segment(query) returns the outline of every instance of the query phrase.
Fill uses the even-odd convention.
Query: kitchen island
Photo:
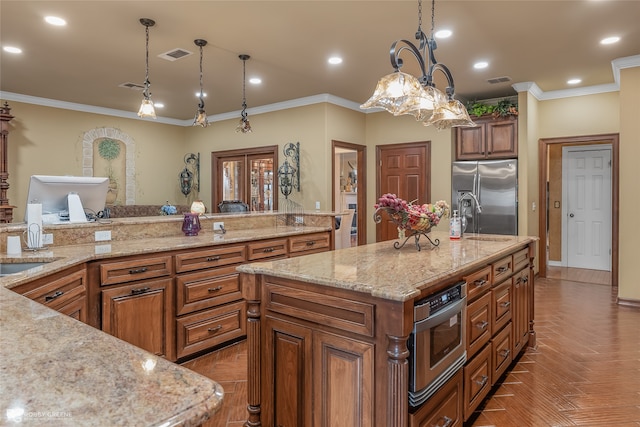
[[[440,247],[418,251],[411,244],[395,250],[391,241],[310,255],[302,258],[253,263],[241,266],[243,295],[247,303],[248,378],[248,426],[310,426],[331,425],[404,427],[422,425],[427,418],[441,422],[452,419],[447,425],[461,425],[464,417],[462,393],[472,392],[469,401],[477,396],[473,384],[479,382],[483,391],[489,389],[493,381],[490,367],[479,381],[470,372],[454,377],[461,383],[458,388],[442,387],[447,391],[451,389],[454,403],[432,407],[438,393],[422,405],[429,410],[408,407],[409,375],[407,341],[414,325],[414,302],[462,280],[467,281],[469,299],[493,293],[492,285],[508,286],[514,294],[513,307],[510,301],[499,300],[495,310],[501,314],[505,307],[509,307],[509,322],[500,325],[500,337],[507,333],[508,351],[496,340],[496,355],[491,359],[493,341],[485,344],[487,364],[497,366],[496,378],[523,347],[521,339],[526,338],[530,347],[536,345],[533,324],[533,260],[536,238],[512,236],[468,235],[460,241],[450,241],[446,233],[434,231],[431,237],[440,239]],[[527,287],[516,286],[516,274],[527,274],[518,284],[526,281]],[[452,409],[454,414],[443,415],[439,411]],[[487,313],[487,325],[495,315]],[[512,344],[517,344],[517,351],[511,352]],[[465,315],[462,322],[470,321]]]

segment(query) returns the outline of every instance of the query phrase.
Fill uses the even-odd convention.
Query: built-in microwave
[[[410,353],[409,360],[409,402],[412,407],[419,406],[431,396],[466,363],[465,325],[464,318],[466,311],[466,282],[462,281],[451,285],[444,290],[417,301],[414,306],[414,327],[407,344]]]

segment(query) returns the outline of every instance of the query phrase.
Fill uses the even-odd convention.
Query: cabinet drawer
[[[491,294],[487,293],[467,306],[467,358],[469,359],[479,351],[491,338]]]
[[[529,249],[525,248],[513,254],[513,271],[517,271],[516,272],[529,265]]]
[[[172,275],[171,260],[171,256],[161,256],[163,257],[145,258],[100,264],[100,285],[104,286],[141,280]]]
[[[59,309],[75,299],[81,298],[86,305],[86,271],[82,269],[61,277],[46,284],[22,293],[19,288],[15,291],[37,302],[55,310]]]
[[[508,323],[506,327],[502,329],[499,333],[495,335],[491,342],[492,353],[491,364],[492,365],[491,384],[495,384],[500,377],[506,370],[512,361],[511,344],[511,323]]]
[[[513,259],[511,255],[510,255],[496,262],[491,265],[492,270],[492,274],[491,278],[492,282],[492,286],[498,284],[505,279],[510,276],[513,271]]]
[[[177,357],[181,358],[212,347],[225,342],[245,335],[246,315],[245,305],[243,301],[239,301],[224,306],[180,317],[176,321]]]
[[[498,331],[507,323],[512,319],[512,305],[513,301],[512,286],[512,279],[508,279],[499,285],[493,288],[491,292],[491,319],[492,331]]]
[[[488,266],[463,278],[467,283],[467,295],[468,301],[471,301],[483,293],[490,288],[491,284],[491,277],[492,271],[491,266]]]
[[[450,379],[426,402],[414,413],[409,415],[410,420],[409,427],[419,427],[446,426],[450,427],[461,426],[463,421],[462,418],[463,381],[462,370],[460,370]]]
[[[491,387],[491,345],[487,345],[472,359],[470,360],[464,368],[464,417],[465,421],[471,416],[473,412],[488,394]]]
[[[235,266],[231,266],[213,270],[214,271],[204,271],[180,275],[176,279],[176,314],[181,315],[238,300],[242,298],[239,276]]]
[[[191,271],[242,263],[246,261],[246,249],[245,245],[235,245],[233,246],[222,246],[222,247],[190,252],[176,255],[175,258],[176,273],[188,272]]]
[[[265,241],[247,244],[248,256],[248,260],[254,261],[256,260],[275,257],[283,257],[287,255],[287,239],[276,239]]]
[[[301,255],[312,252],[318,252],[321,250],[328,250],[330,246],[330,238],[329,233],[315,233],[305,235],[290,237],[289,240],[289,252],[291,256]]]

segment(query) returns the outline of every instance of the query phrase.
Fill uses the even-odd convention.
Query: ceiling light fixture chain
[[[143,95],[143,100],[137,115],[140,117],[147,117],[156,118],[155,109],[151,99],[149,73],[149,27],[155,26],[155,21],[148,18],[140,18],[140,22],[145,28],[145,77]]]
[[[437,47],[433,34],[435,26],[435,0],[432,0],[432,13],[431,36],[427,37],[421,28],[422,20],[422,1],[418,0],[418,28],[415,36],[419,43],[419,48],[409,41],[401,39],[392,43],[390,51],[390,60],[395,72],[380,79],[372,97],[360,107],[365,109],[374,108],[382,108],[395,115],[411,114],[426,126],[432,125],[438,129],[447,129],[458,126],[475,126],[462,103],[454,99],[455,89],[453,77],[447,66],[436,61],[434,51]],[[421,76],[415,77],[400,71],[404,61],[399,56],[405,51],[410,52],[420,65]],[[445,76],[448,84],[445,90],[446,95],[436,88],[433,79],[433,73],[439,69]]]
[[[243,80],[242,91],[243,95],[242,104],[241,118],[235,132],[247,133],[251,133],[252,129],[249,120],[247,119],[248,115],[246,111],[247,106],[246,99],[246,61],[251,57],[246,54],[240,54],[239,57],[243,62]]]
[[[194,120],[193,125],[196,126],[206,127],[210,125],[204,107],[203,76],[203,47],[207,45],[207,41],[203,39],[194,39],[194,44],[199,47],[200,56],[199,67],[199,83],[200,87],[199,98],[199,102],[196,114]]]

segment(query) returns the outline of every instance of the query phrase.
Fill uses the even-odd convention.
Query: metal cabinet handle
[[[479,322],[475,325],[478,329],[482,330],[486,328],[489,323],[486,321],[481,321],[483,322]]]
[[[135,269],[129,270],[129,274],[138,274],[146,272],[149,269],[146,267],[142,267],[138,269]]]
[[[223,326],[219,325],[213,328],[208,328],[207,331],[211,333],[215,333],[221,330]]]
[[[453,423],[453,419],[446,416],[443,416],[442,418],[444,422],[443,424],[438,424],[434,426],[436,427],[449,427]]]
[[[218,261],[220,260],[220,256],[215,256],[213,257],[207,257],[206,260],[208,262]]]
[[[475,286],[478,287],[484,286],[487,282],[487,280],[483,279],[479,279],[475,281],[474,282]]]
[[[506,308],[510,306],[511,302],[510,301],[506,301],[500,304],[502,308],[503,307]]]
[[[509,355],[510,354],[510,350],[508,349],[504,349],[500,354],[500,356],[506,359]]]
[[[311,246],[315,245],[315,241],[307,241],[306,244],[307,246]]]
[[[45,301],[48,302],[56,299],[64,294],[65,293],[61,291],[57,291],[51,295],[45,297]]]
[[[208,288],[208,292],[210,292],[211,293],[216,292],[222,289],[222,286],[218,286],[214,288]]]
[[[502,273],[506,272],[509,268],[504,266],[502,266],[497,269],[498,273]]]
[[[138,295],[143,294],[149,291],[151,289],[148,287],[143,287],[145,288],[132,289],[131,291],[131,295]]]
[[[275,249],[272,247],[268,247],[270,248],[264,248],[263,251],[265,253],[269,253],[274,251]]]
[[[488,376],[484,375],[483,374],[480,380],[474,380],[478,385],[482,387],[486,384],[488,380]]]
[[[522,278],[522,282],[524,283],[528,283],[528,276],[526,276]]]

